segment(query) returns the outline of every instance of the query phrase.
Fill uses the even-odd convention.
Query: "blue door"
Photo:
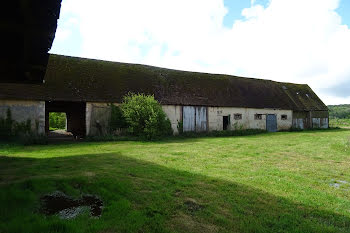
[[[277,119],[276,115],[272,114],[268,114],[266,118],[266,130],[269,132],[276,132],[277,130]]]
[[[186,132],[203,132],[207,131],[207,107],[193,106],[183,106],[183,131]]]
[[[195,107],[193,106],[184,106],[183,109],[183,132],[186,132],[195,131],[195,112]]]

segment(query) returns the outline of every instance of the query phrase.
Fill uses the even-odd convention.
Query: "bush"
[[[120,107],[113,104],[110,105],[111,109],[111,113],[109,127],[110,134],[114,135],[116,131],[127,128],[128,126],[122,111]]]
[[[0,139],[3,140],[9,140],[13,136],[13,132],[12,130],[14,121],[12,119],[12,115],[10,109],[7,109],[7,111],[6,118],[0,118]]]
[[[30,134],[32,130],[31,129],[31,121],[30,119],[26,119],[28,120],[24,122],[14,122],[13,125],[13,134],[16,136],[21,135]]]
[[[48,139],[46,135],[44,134],[39,134],[30,133],[26,134],[22,134],[18,137],[18,141],[20,144],[27,145],[44,145],[48,144]]]
[[[154,139],[159,137],[172,135],[173,132],[171,127],[171,123],[162,109],[161,105],[156,101],[152,95],[138,94],[129,93],[128,95],[124,96],[123,102],[121,105],[121,109],[126,121],[128,125],[129,131],[132,135],[137,136],[145,137],[147,139]]]

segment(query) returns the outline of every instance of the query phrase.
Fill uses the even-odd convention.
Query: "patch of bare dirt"
[[[192,213],[200,210],[204,208],[204,206],[200,204],[197,203],[196,200],[189,198],[184,202],[184,204],[186,207],[188,211]]]
[[[102,213],[103,203],[101,199],[94,195],[85,194],[79,199],[75,199],[59,191],[53,192],[55,193],[45,195],[40,198],[41,204],[40,212],[46,215],[53,215],[58,214],[60,218],[65,219],[69,219],[74,218],[88,209],[92,217],[100,217]]]

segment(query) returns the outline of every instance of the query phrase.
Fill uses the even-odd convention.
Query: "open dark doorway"
[[[229,125],[229,116],[223,116],[223,130],[227,130]]]
[[[78,139],[84,137],[86,132],[86,102],[78,102],[56,101],[47,101],[45,104],[45,126],[46,132],[49,137],[59,139],[63,138],[67,139],[72,138]],[[63,122],[65,118],[65,124]]]

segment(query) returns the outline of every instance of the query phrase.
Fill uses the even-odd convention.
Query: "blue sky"
[[[63,0],[55,41],[50,53],[132,63],[138,63],[183,70],[227,74],[289,82],[309,84],[323,100],[327,104],[350,103],[350,93],[346,87],[350,86],[350,0],[175,0],[98,0]]]
[[[224,0],[224,5],[229,9],[228,13],[225,17],[223,22],[226,27],[232,27],[234,21],[237,20],[244,20],[244,18],[241,13],[244,8],[248,8],[251,4],[251,0]],[[342,18],[342,22],[350,27],[350,0],[341,0],[339,6],[339,7],[336,11]],[[269,4],[269,0],[256,0],[254,4],[260,4],[266,7]]]
[[[249,8],[251,5],[251,0],[224,0],[224,4],[226,8],[227,6],[228,11],[227,15],[224,18],[223,24],[227,27],[232,27],[234,21],[237,20],[244,20],[244,18],[241,13],[244,8]],[[269,2],[269,0],[257,0],[256,3],[257,4],[262,4],[260,5],[266,6]]]
[[[342,0],[340,1],[340,5],[339,7],[336,11],[342,18],[342,22],[350,27],[350,1],[348,0]]]

